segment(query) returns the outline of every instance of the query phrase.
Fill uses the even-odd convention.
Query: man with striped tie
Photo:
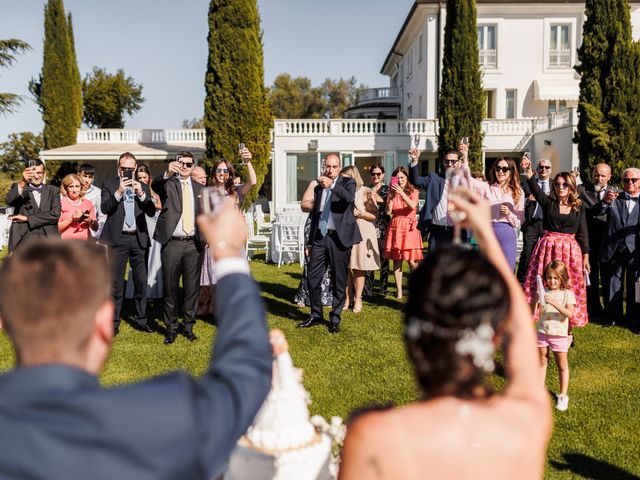
[[[179,330],[190,342],[198,339],[193,330],[195,320],[201,268],[203,260],[203,246],[195,219],[203,186],[190,178],[195,164],[193,155],[189,152],[184,151],[177,154],[174,161],[170,162],[166,171],[152,182],[152,188],[160,197],[163,208],[157,222],[154,239],[162,245],[161,255],[165,293],[163,298],[164,320],[166,326],[165,345],[174,343]],[[183,313],[182,325],[178,323],[178,297],[179,283],[181,276],[184,290]]]
[[[352,245],[363,241],[353,213],[355,194],[355,181],[348,177],[340,177],[341,161],[337,154],[330,154],[325,157],[323,174],[317,178],[318,183],[314,191],[314,201],[311,213],[311,223],[307,246],[310,251],[308,267],[308,281],[310,292],[311,313],[309,319],[299,324],[298,327],[305,328],[324,323],[321,296],[321,285],[327,265],[331,265],[331,280],[333,287],[333,301],[329,321],[329,332],[334,333],[339,332],[340,316],[345,302],[347,273]]]

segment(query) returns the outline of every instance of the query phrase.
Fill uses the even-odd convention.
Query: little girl
[[[556,410],[567,411],[569,398],[567,394],[569,381],[569,370],[567,353],[572,341],[570,320],[573,316],[576,299],[570,287],[569,275],[565,264],[560,261],[552,261],[545,268],[543,273],[546,291],[544,295],[544,305],[538,301],[538,293],[533,300],[536,304],[534,312],[534,318],[539,317],[536,324],[537,334],[537,344],[540,354],[544,383],[548,362],[548,346],[554,354],[559,376],[560,392],[557,398]]]

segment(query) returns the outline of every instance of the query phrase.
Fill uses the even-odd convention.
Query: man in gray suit
[[[198,218],[199,225],[208,242],[214,247],[215,271],[219,295],[217,316],[219,320],[213,357],[205,374],[198,381],[184,372],[175,372],[140,383],[105,389],[100,388],[98,376],[110,351],[114,306],[110,293],[110,270],[101,247],[89,242],[59,241],[34,242],[21,248],[3,263],[0,273],[0,315],[17,354],[18,368],[0,376],[0,478],[114,480],[208,479],[218,478],[232,449],[251,423],[270,388],[272,356],[265,325],[265,311],[257,286],[250,278],[248,265],[242,254],[246,236],[244,218],[229,201],[214,219]],[[36,309],[32,299],[40,299]]]

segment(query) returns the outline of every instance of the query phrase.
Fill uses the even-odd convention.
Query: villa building
[[[549,158],[555,171],[570,169],[578,163],[577,149],[572,140],[577,123],[579,77],[573,68],[577,61],[577,50],[581,43],[584,14],[584,2],[565,0],[535,2],[520,0],[476,0],[479,59],[483,74],[486,114],[484,126],[483,158],[486,166],[502,155],[518,155],[529,150],[534,158]],[[446,11],[445,2],[433,0],[416,0],[387,55],[383,59],[381,73],[389,77],[389,87],[369,89],[360,96],[359,103],[344,112],[344,118],[321,120],[275,119],[272,132],[272,201],[276,209],[299,200],[308,182],[319,175],[322,158],[329,152],[339,152],[344,163],[359,166],[368,182],[367,170],[376,163],[384,165],[388,177],[396,165],[408,163],[408,150],[416,140],[422,152],[422,172],[434,171],[436,164],[438,120],[437,115]],[[155,164],[172,158],[178,150],[189,149],[199,158],[204,150],[204,130],[79,130],[77,145],[41,152],[45,160],[93,161],[96,166],[102,159],[113,161],[122,151],[132,151],[139,159]],[[630,3],[634,40],[640,39],[640,0]],[[116,172],[114,162],[109,164],[109,170]]]

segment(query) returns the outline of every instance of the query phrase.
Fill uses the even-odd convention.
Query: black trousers
[[[539,239],[543,236],[544,232],[542,219],[531,219],[523,231],[523,247],[518,264],[517,277],[520,283],[524,283],[533,250]]]
[[[147,303],[146,291],[147,287],[147,248],[140,246],[136,234],[126,234],[122,233],[119,245],[113,246],[110,250],[113,260],[114,273],[112,287],[112,293],[115,305],[114,322],[114,327],[119,327],[120,323],[120,316],[124,294],[124,278],[127,261],[129,261],[132,271],[133,278],[129,278],[129,281],[133,281],[134,289],[135,321],[141,326],[146,325],[147,321],[146,311]]]
[[[164,320],[168,333],[176,334],[178,330],[178,307],[179,283],[181,277],[184,291],[183,312],[183,328],[187,331],[192,331],[197,311],[197,300],[200,282],[200,276],[203,259],[203,251],[197,249],[194,239],[184,240],[171,239],[162,247],[161,256],[163,268],[164,294],[163,302]]]
[[[606,310],[606,317],[609,322],[615,321],[623,323],[630,327],[637,328],[640,323],[640,311],[639,304],[635,302],[635,281],[637,280],[639,272],[638,257],[638,252],[629,252],[626,246],[622,250],[616,251],[608,264],[610,273],[609,290],[609,303]],[[626,300],[626,313],[623,317],[623,300]],[[626,289],[626,298],[623,299],[623,294]]]
[[[346,283],[350,257],[352,248],[343,246],[339,240],[335,231],[330,231],[324,238],[318,230],[312,244],[307,273],[310,293],[311,319],[323,320],[323,310],[321,296],[321,285],[327,265],[331,265],[331,284],[333,292],[333,300],[330,315],[330,323],[340,324],[340,316],[343,309],[346,295]]]
[[[428,227],[428,251],[430,254],[434,252],[439,248],[452,243],[453,242],[454,228],[451,226],[444,226],[432,224]],[[462,228],[460,236],[463,243],[466,243],[468,239],[467,230]]]

